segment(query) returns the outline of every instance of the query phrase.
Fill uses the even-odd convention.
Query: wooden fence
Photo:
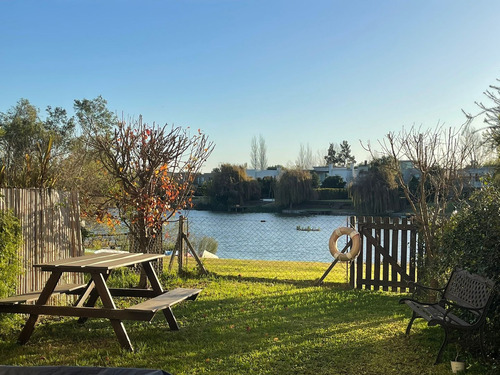
[[[408,281],[417,281],[418,277],[417,266],[417,261],[422,255],[422,250],[418,246],[417,227],[413,220],[405,218],[357,217],[351,217],[351,224],[361,235],[361,251],[355,262],[351,263],[350,278],[350,283],[353,288],[404,292],[408,290]]]
[[[11,209],[20,220],[22,226],[23,244],[19,254],[23,268],[23,273],[19,278],[17,294],[30,292],[41,289],[45,283],[49,275],[33,268],[33,264],[83,255],[79,211],[78,194],[44,189],[12,189],[2,188],[0,192],[0,209]],[[83,282],[82,276],[78,274],[63,274],[63,282],[72,283],[79,283]]]

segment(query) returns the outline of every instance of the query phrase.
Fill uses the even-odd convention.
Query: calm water
[[[291,216],[267,213],[217,213],[206,211],[193,211],[183,213],[188,218],[190,238],[195,243],[204,236],[213,237],[218,243],[217,255],[222,258],[268,260],[318,261],[323,262],[332,262],[333,258],[329,251],[328,242],[333,230],[341,226],[346,226],[348,217],[344,216],[321,215],[303,216]],[[339,249],[345,245],[346,235],[337,242]],[[297,230],[298,225],[303,228],[320,229],[312,231],[303,231]]]

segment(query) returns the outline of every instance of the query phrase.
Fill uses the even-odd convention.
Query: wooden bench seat
[[[195,300],[202,289],[176,288],[138,304],[126,308],[125,311],[138,318],[149,321],[153,319],[154,315],[159,311],[163,311],[169,325],[172,330],[178,330],[179,327],[171,310],[170,307],[185,300]]]
[[[24,294],[8,297],[0,299],[0,305],[7,305],[24,303],[31,302],[35,302],[39,297],[42,291],[40,290]],[[63,284],[56,287],[52,295],[53,296],[61,294],[77,294],[86,287],[86,284]]]

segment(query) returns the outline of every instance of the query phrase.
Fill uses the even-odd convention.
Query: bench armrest
[[[445,287],[440,288],[436,288],[419,284],[413,281],[410,281],[407,283],[410,288],[413,287],[414,289],[412,293],[412,299],[415,299],[417,293],[421,290],[429,290],[439,292],[440,296],[439,300],[440,298],[442,300],[445,289]]]

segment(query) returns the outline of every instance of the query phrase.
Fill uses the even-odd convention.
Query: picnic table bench
[[[454,269],[445,287],[441,288],[433,288],[410,282],[415,289],[411,298],[403,298],[399,300],[399,304],[406,304],[413,312],[406,330],[406,335],[409,335],[413,322],[417,318],[423,318],[428,322],[428,326],[441,326],[444,330],[444,338],[436,358],[435,364],[439,363],[444,349],[449,342],[449,335],[450,331],[467,332],[480,332],[480,344],[482,355],[485,356],[483,341],[484,328],[486,320],[486,315],[493,298],[494,282],[488,279],[461,269]],[[415,299],[415,295],[422,290],[428,290],[438,292],[439,298],[437,302],[426,302]]]
[[[39,315],[70,316],[78,317],[81,324],[89,318],[106,318],[110,320],[119,342],[123,348],[133,351],[133,347],[121,320],[151,321],[157,312],[162,311],[171,330],[178,330],[179,326],[171,309],[172,306],[185,300],[195,300],[202,289],[177,288],[169,291],[164,291],[151,263],[165,255],[161,254],[125,253],[127,254],[95,254],[59,260],[47,263],[38,264],[34,266],[51,273],[44,288],[38,291],[0,299],[0,312],[29,314],[29,318],[20,334],[18,341],[23,344],[28,341],[33,331]],[[151,289],[137,288],[109,288],[106,283],[112,271],[117,268],[138,265],[142,266],[151,285]],[[86,284],[66,284],[58,285],[63,272],[81,272],[90,274],[90,281]],[[79,296],[73,306],[51,305],[47,304],[51,296],[66,294]],[[142,297],[147,300],[123,309],[116,307],[113,297]],[[95,306],[99,298],[102,303],[102,307]]]

